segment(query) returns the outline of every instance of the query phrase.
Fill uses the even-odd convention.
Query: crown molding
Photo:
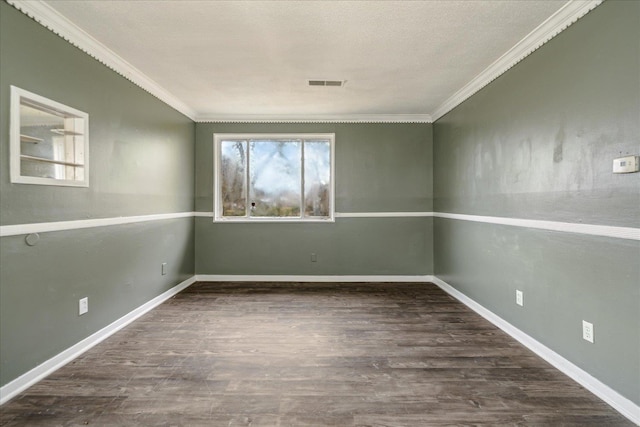
[[[307,116],[299,115],[234,115],[198,114],[191,108],[125,60],[77,26],[42,0],[5,0],[11,5],[98,61],[160,100],[196,122],[203,123],[433,123],[490,83],[603,2],[605,0],[571,0],[472,80],[446,100],[431,114],[344,114]]]
[[[306,116],[302,115],[288,115],[204,115],[195,117],[195,121],[201,123],[432,123],[433,121],[431,116],[427,114],[347,114],[325,115]]]
[[[193,120],[195,111],[132,65],[76,25],[49,5],[40,0],[5,0],[9,4],[79,49],[158,99]]]
[[[433,121],[436,121],[496,79],[571,25],[601,4],[605,0],[571,0],[560,9],[531,32],[483,71],[444,102],[431,114]]]

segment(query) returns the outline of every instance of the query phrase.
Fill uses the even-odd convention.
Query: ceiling
[[[195,120],[369,117],[392,116],[429,120],[459,91],[471,82],[553,15],[557,15],[571,3],[564,0],[309,1],[107,0],[103,1],[46,0],[50,13],[59,13],[160,88]],[[308,80],[345,80],[344,87],[308,86]]]

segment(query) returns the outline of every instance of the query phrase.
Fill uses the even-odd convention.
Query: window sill
[[[213,222],[216,223],[273,223],[335,223],[335,217],[327,218],[310,219],[292,218],[236,218],[228,218],[214,217]]]

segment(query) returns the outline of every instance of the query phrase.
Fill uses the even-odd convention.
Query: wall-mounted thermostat
[[[613,159],[613,173],[631,173],[640,171],[640,167],[639,156],[629,156]]]

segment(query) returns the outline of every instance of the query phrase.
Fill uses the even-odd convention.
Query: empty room
[[[0,0],[0,426],[443,426],[447,425],[640,426],[640,2],[631,0],[231,1],[185,0]]]

